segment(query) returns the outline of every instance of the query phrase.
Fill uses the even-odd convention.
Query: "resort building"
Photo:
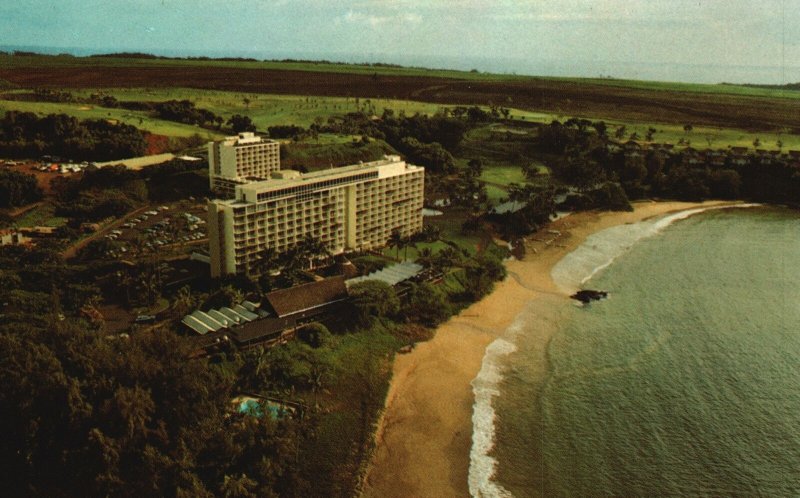
[[[235,186],[255,180],[261,180],[269,178],[271,172],[280,170],[280,145],[277,141],[265,139],[250,132],[244,132],[235,136],[227,137],[221,141],[209,142],[208,147],[210,189],[222,198],[232,198],[235,192]]]
[[[421,230],[424,189],[424,168],[407,164],[398,156],[385,156],[383,160],[304,174],[292,170],[272,171],[271,179],[234,185],[234,199],[212,200],[208,202],[208,227],[210,246],[211,273],[213,277],[236,273],[252,275],[258,272],[258,262],[268,249],[280,253],[292,248],[309,236],[319,239],[332,254],[355,250],[366,250],[384,247],[394,231],[408,236]]]

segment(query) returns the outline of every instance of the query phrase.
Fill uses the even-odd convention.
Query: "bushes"
[[[297,332],[297,336],[299,339],[313,348],[319,348],[327,344],[330,340],[331,334],[327,327],[320,323],[311,323],[300,328]]]

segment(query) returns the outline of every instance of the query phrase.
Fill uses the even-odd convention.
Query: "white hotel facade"
[[[280,145],[277,141],[265,139],[250,132],[244,132],[235,136],[227,137],[221,141],[212,142],[208,143],[209,167],[209,178],[211,191],[225,198],[233,197],[236,185],[244,184],[250,181],[268,179],[272,172],[280,170]]]
[[[424,168],[407,164],[398,156],[385,156],[383,160],[304,174],[291,170],[270,169],[266,180],[239,183],[238,179],[230,183],[234,198],[210,200],[208,204],[208,226],[212,278],[237,273],[253,275],[257,262],[268,248],[280,254],[310,236],[317,238],[334,254],[356,250],[365,250],[384,247],[395,230],[406,237],[421,230],[424,192]],[[215,168],[210,158],[210,169]]]

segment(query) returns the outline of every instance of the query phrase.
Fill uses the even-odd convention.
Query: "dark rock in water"
[[[570,296],[570,297],[583,303],[588,303],[592,301],[599,300],[607,297],[608,293],[606,291],[588,290],[581,290]]]

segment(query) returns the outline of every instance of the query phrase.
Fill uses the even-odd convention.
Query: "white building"
[[[271,173],[280,169],[280,146],[278,142],[260,137],[251,132],[244,132],[235,136],[227,137],[222,141],[210,142],[208,146],[209,162],[209,177],[211,190],[222,197],[229,198],[233,196],[236,185],[243,184],[250,181],[268,179]]]
[[[421,230],[424,192],[424,168],[407,164],[398,156],[385,156],[383,160],[304,174],[291,170],[273,171],[269,180],[234,185],[234,199],[208,201],[208,227],[210,246],[211,272],[212,277],[236,273],[253,274],[258,261],[269,248],[280,254],[311,235],[325,244],[331,253],[384,247],[394,230],[406,237]]]

